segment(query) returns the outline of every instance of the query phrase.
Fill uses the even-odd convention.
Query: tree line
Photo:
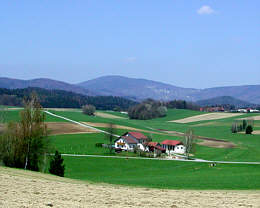
[[[47,108],[81,108],[83,105],[90,104],[95,106],[97,110],[115,110],[113,109],[122,110],[127,110],[129,107],[137,104],[138,103],[121,97],[109,96],[86,96],[71,92],[60,90],[48,90],[40,88],[32,88],[28,88],[20,89],[8,89],[0,88],[0,105],[22,106],[22,102],[24,98],[28,98],[32,92],[36,92],[39,97],[39,101],[42,107]]]
[[[192,102],[188,102],[184,100],[174,100],[166,102],[165,101],[165,106],[170,109],[183,109],[196,110],[200,110],[200,106],[197,104]]]

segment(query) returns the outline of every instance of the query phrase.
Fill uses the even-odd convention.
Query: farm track
[[[236,164],[253,165],[260,165],[260,162],[242,162],[224,161],[215,161],[199,159],[188,160],[184,159],[180,159],[162,158],[156,158],[140,157],[136,157],[118,156],[114,156],[96,155],[92,155],[74,154],[61,154],[62,156],[75,157],[85,157],[102,158],[109,158],[124,159],[129,160],[127,159],[145,160],[153,160],[168,161],[172,161],[189,162],[193,162],[206,163],[210,163],[227,164]]]

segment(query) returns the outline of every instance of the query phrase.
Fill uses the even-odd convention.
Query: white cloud
[[[137,58],[135,57],[128,57],[124,60],[126,61],[124,62],[131,63],[135,62]]]
[[[211,7],[207,5],[203,5],[200,9],[197,10],[197,13],[200,15],[207,15],[215,13],[215,12]]]

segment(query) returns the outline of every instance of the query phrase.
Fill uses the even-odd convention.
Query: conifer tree
[[[62,158],[60,153],[57,151],[56,151],[54,156],[51,161],[50,164],[49,172],[52,174],[59,176],[64,177],[65,167],[65,165],[63,163],[64,159]]]

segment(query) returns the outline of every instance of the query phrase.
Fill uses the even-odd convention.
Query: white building
[[[174,153],[180,154],[184,154],[186,152],[186,148],[181,141],[175,140],[165,140],[161,143],[162,145],[162,146],[166,151],[167,154],[170,155]]]
[[[127,132],[119,138],[120,139],[115,140],[115,149],[120,149],[126,151],[130,151],[134,150],[135,147],[137,147],[141,150],[143,151],[147,151],[147,147],[143,144],[146,143],[147,143],[148,139],[146,136],[141,133],[137,132]]]

